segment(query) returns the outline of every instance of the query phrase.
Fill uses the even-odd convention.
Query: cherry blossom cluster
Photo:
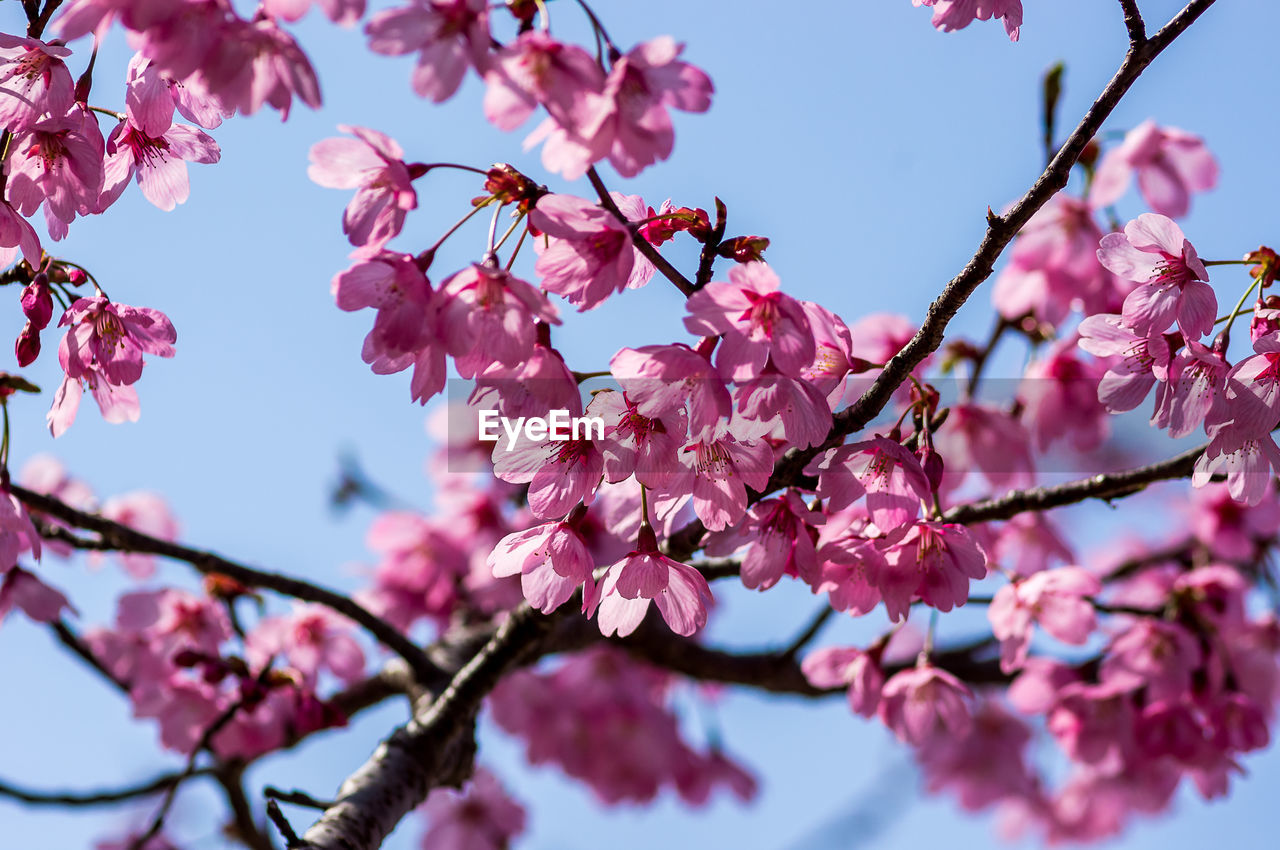
[[[1235,260],[1204,260],[1177,222],[1218,179],[1218,163],[1202,137],[1151,121],[1084,148],[1069,182],[1019,229],[992,286],[996,325],[988,343],[951,338],[939,354],[896,366],[922,330],[903,316],[875,314],[853,321],[787,292],[762,235],[730,235],[727,205],[610,191],[600,169],[629,179],[674,153],[674,112],[706,113],[715,88],[669,35],[621,49],[585,3],[595,50],[557,39],[550,20],[570,11],[531,0],[414,0],[374,12],[362,28],[373,53],[416,57],[409,85],[420,98],[441,104],[474,72],[486,121],[507,132],[539,119],[525,141],[572,190],[553,191],[512,166],[419,161],[381,130],[346,124],[310,149],[310,179],[351,195],[340,218],[351,261],[330,283],[338,309],[374,312],[359,356],[378,375],[409,373],[410,401],[436,404],[433,510],[384,509],[366,535],[375,560],[347,610],[391,650],[385,632],[443,651],[535,611],[568,634],[555,659],[503,675],[484,702],[498,728],[520,740],[531,765],[553,764],[608,804],[648,803],[667,793],[701,806],[720,788],[749,801],[757,783],[710,729],[698,746],[679,710],[684,681],[729,674],[643,662],[646,645],[695,646],[717,611],[712,581],[761,593],[795,582],[820,600],[821,616],[800,642],[764,657],[764,688],[846,696],[852,713],[875,720],[912,750],[929,788],[1057,842],[1114,836],[1137,814],[1165,810],[1186,778],[1208,799],[1225,795],[1244,755],[1268,746],[1280,687],[1280,622],[1259,603],[1279,525],[1280,295],[1270,295],[1280,256],[1263,246]],[[0,205],[1,282],[21,284],[17,366],[35,363],[58,301],[62,376],[46,420],[55,438],[71,427],[86,387],[109,423],[137,420],[144,357],[173,357],[177,331],[161,311],[113,301],[85,267],[46,252],[78,217],[105,213],[134,181],[147,201],[168,212],[189,199],[187,163],[217,163],[221,150],[206,132],[235,115],[321,102],[317,74],[287,28],[314,5],[308,0],[264,0],[247,19],[227,0],[68,0],[53,21],[30,15],[27,35],[0,35],[0,123],[4,136]],[[84,631],[81,651],[130,696],[135,716],[156,722],[161,746],[189,758],[250,761],[347,721],[339,697],[366,684],[372,655],[352,621],[317,603],[270,609],[251,587],[215,572],[199,588],[142,583],[119,598],[113,623]],[[1065,458],[1101,477],[1138,461],[1108,444],[1114,415],[1138,409],[1155,390],[1150,425],[1177,440],[1202,430],[1208,442],[1183,474],[1194,486],[1157,494],[1160,508],[1186,520],[1159,541],[1110,541],[1106,556],[1086,556],[1067,542],[1070,519],[1038,509],[1047,464]],[[72,600],[25,561],[110,546],[56,512],[29,511],[8,479],[9,429],[5,406],[0,482],[0,620],[15,610],[58,629],[77,616]],[[436,788],[425,801],[426,847],[504,847],[525,829],[525,811],[483,767],[461,789]],[[563,340],[610,299],[656,298],[656,279],[679,290],[683,334],[568,364]],[[17,477],[22,487],[166,543],[180,532],[162,497],[141,491],[102,501],[53,460],[36,460]],[[420,180],[458,171],[473,183],[454,225],[432,242],[416,231]],[[482,442],[474,423],[485,410],[514,421],[558,412],[601,420],[603,432]],[[1021,0],[914,0],[945,33],[994,18],[1018,41]],[[94,103],[96,41],[118,24],[132,47],[121,110]],[[997,349],[1013,341],[1028,355],[1012,399],[994,399],[982,377]],[[866,646],[808,647],[832,612],[878,625]],[[970,647],[944,647],[945,614],[965,607],[990,633]],[[460,267],[438,268],[439,250],[475,236],[475,216],[490,227]],[[99,849],[173,850],[157,824]],[[322,14],[347,28],[366,18],[364,0],[322,0]],[[153,556],[121,548],[119,566],[139,583],[160,577]],[[675,239],[697,249],[698,266],[687,275],[673,265]],[[0,372],[0,403],[35,386]],[[451,378],[467,384],[467,398],[442,398]],[[1217,293],[1236,284],[1236,307],[1221,311]],[[860,415],[888,380],[887,401]],[[1146,209],[1122,225],[1120,204]],[[1001,496],[1023,506],[1001,514]]]

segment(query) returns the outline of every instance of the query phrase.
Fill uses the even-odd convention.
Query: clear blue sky
[[[378,481],[426,506],[424,411],[408,403],[407,376],[373,377],[358,356],[372,314],[342,314],[330,302],[329,281],[349,253],[338,222],[347,195],[313,186],[306,177],[307,149],[342,123],[372,126],[395,136],[414,160],[512,161],[538,174],[537,156],[483,122],[474,78],[454,101],[436,109],[409,94],[409,63],[369,55],[358,32],[340,31],[313,15],[298,31],[321,73],[326,106],[316,113],[299,106],[283,126],[272,112],[230,121],[214,134],[225,152],[220,166],[193,168],[191,202],[162,214],[132,189],[108,217],[76,222],[59,252],[88,266],[116,299],[166,310],[179,330],[177,358],[152,363],[138,386],[144,413],[136,425],[107,426],[87,399],[75,427],[55,444],[42,424],[58,374],[53,349],[28,374],[47,395],[15,401],[14,458],[53,451],[103,496],[146,487],[166,494],[183,524],[185,540],[272,568],[354,589],[370,512],[335,518],[326,505],[340,450],[351,447]],[[1027,0],[1023,39],[1014,46],[993,23],[942,36],[908,0],[782,4],[753,0],[599,2],[612,36],[624,46],[667,32],[688,43],[686,57],[711,73],[718,90],[710,114],[678,117],[675,158],[613,188],[705,208],[717,193],[730,205],[730,231],[763,234],[774,240],[768,255],[789,293],[823,303],[850,320],[888,309],[916,316],[969,256],[984,227],[984,213],[1018,197],[1039,171],[1038,77],[1059,58],[1068,64],[1062,120],[1073,124],[1117,66],[1125,45],[1117,2]],[[486,733],[482,752],[531,810],[527,848],[783,847],[979,847],[993,841],[990,821],[961,815],[948,800],[921,800],[904,751],[836,700],[823,704],[734,693],[718,712],[727,745],[762,776],[762,796],[751,809],[724,802],[695,813],[672,801],[647,809],[597,810],[587,793],[549,769],[523,769],[511,741]],[[1248,34],[1280,31],[1280,6],[1257,3],[1220,3],[1138,83],[1109,126],[1123,130],[1148,117],[1204,135],[1224,166],[1219,190],[1197,198],[1185,228],[1204,257],[1232,257],[1279,236],[1274,59]],[[0,775],[42,788],[114,786],[177,762],[157,749],[153,725],[128,723],[129,707],[18,616],[0,629]],[[1138,827],[1116,846],[1173,850],[1219,844],[1260,848],[1273,822],[1280,761],[1273,750],[1250,760],[1231,800],[1210,807],[1187,795],[1171,818]],[[659,282],[616,299],[556,337],[569,362],[581,370],[602,368],[617,346],[683,339],[679,293]],[[253,771],[252,780],[330,793],[401,716],[398,704]],[[808,594],[789,586],[761,596],[725,589],[713,640],[756,647],[791,634],[814,607]],[[1,846],[18,850],[79,850],[120,820],[121,814],[25,810],[0,801]],[[463,176],[441,173],[420,182],[421,205],[399,245],[422,248],[453,220],[479,188]],[[123,582],[114,566],[95,572],[50,561],[43,574],[69,591],[86,624],[104,621]],[[183,794],[178,817],[194,848],[219,848],[212,797],[193,792]],[[118,32],[100,57],[96,101],[119,108],[126,55]],[[955,323],[958,330],[981,335],[990,323],[987,285]],[[437,269],[459,268],[481,249],[478,230],[442,251]],[[859,807],[881,814],[881,831],[862,820],[833,842],[819,830]],[[1162,21],[1181,4],[1144,0],[1148,21]],[[871,625],[847,623],[827,631],[824,643],[864,633]],[[410,823],[387,844],[393,850],[413,847],[420,830]],[[555,2],[555,24],[579,18],[571,3]],[[14,31],[17,3],[0,7],[2,29]],[[20,316],[10,308],[0,338],[16,337]],[[181,565],[167,565],[162,580],[189,583]]]

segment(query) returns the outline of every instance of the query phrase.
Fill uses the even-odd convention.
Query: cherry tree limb
[[[202,768],[189,772],[169,772],[139,784],[118,789],[83,792],[47,792],[37,791],[0,781],[0,796],[31,806],[54,807],[92,807],[118,804],[161,793],[189,779],[209,776],[213,773],[212,769]]]
[[[1145,42],[1146,38],[1145,24],[1136,0],[1119,0],[1123,13],[1125,25],[1129,35],[1131,45],[1140,45]]]
[[[687,297],[696,291],[697,287],[677,269],[651,244],[640,234],[639,230],[622,212],[617,206],[594,166],[587,170],[587,176],[600,199],[601,205],[628,229],[633,243],[643,256],[647,259]]]
[[[1116,473],[1102,474],[1057,485],[1010,491],[1005,496],[953,507],[943,515],[943,521],[966,524],[1008,519],[1027,511],[1041,511],[1094,499],[1108,500],[1135,494],[1154,482],[1188,477],[1205,448],[1201,446],[1160,462]]]
[[[156,555],[187,563],[203,575],[222,574],[246,586],[269,589],[280,594],[326,606],[355,622],[385,646],[403,658],[424,684],[447,682],[447,677],[427,656],[424,652],[395,627],[346,596],[318,585],[280,574],[256,569],[229,560],[211,552],[198,550],[154,537],[103,517],[74,508],[58,499],[10,484],[9,491],[29,508],[78,528],[96,533],[100,540],[86,541],[69,534],[50,532],[50,536],[84,549],[104,549]]]

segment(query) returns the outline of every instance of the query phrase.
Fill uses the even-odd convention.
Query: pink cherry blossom
[[[918,665],[896,673],[885,682],[879,706],[879,714],[883,722],[903,741],[913,746],[921,747],[936,739],[948,736],[963,737],[971,728],[972,718],[966,702],[973,696],[970,690],[950,673],[923,661]]]
[[[905,618],[912,600],[918,597],[928,605],[944,612],[964,604],[968,598],[970,581],[985,578],[987,574],[987,557],[966,527],[957,524],[936,522],[921,522],[912,526],[900,540],[887,545],[884,551],[885,565],[872,580],[883,596],[887,612],[892,620]]]
[[[837,409],[843,397],[848,374],[852,371],[860,371],[868,365],[862,361],[856,363],[852,351],[852,337],[849,329],[841,318],[825,308],[812,302],[802,301],[812,331],[815,337],[815,357],[813,362],[801,371],[800,378],[812,385],[827,398],[830,407],[833,411]]]
[[[332,21],[342,26],[350,26],[357,22],[364,14],[366,5],[365,0],[263,0],[262,5],[267,14],[292,22],[302,18],[312,5],[318,5],[326,16]]]
[[[1090,201],[1098,207],[1108,206],[1120,199],[1128,188],[1133,174],[1137,174],[1139,189],[1144,199],[1154,212],[1172,218],[1184,217],[1189,211],[1191,193],[1207,191],[1215,187],[1218,176],[1217,162],[1200,137],[1172,127],[1159,127],[1150,119],[1129,131],[1122,143],[1108,152],[1098,167],[1090,193]]]
[[[1065,439],[1078,451],[1090,451],[1099,447],[1109,433],[1109,421],[1106,410],[1098,397],[1098,386],[1105,370],[1102,364],[1085,361],[1075,355],[1076,341],[1068,337],[1052,346],[1044,357],[1031,361],[1018,388],[1018,399],[1024,403],[1023,418],[1039,450],[1044,452],[1054,442]]]
[[[503,850],[510,846],[510,840],[525,830],[525,810],[511,798],[495,776],[483,767],[475,772],[467,786],[461,790],[438,788],[429,795],[422,809],[428,820],[428,828],[422,840],[423,850]]]
[[[1098,385],[1098,399],[1113,413],[1131,410],[1141,404],[1157,380],[1164,381],[1168,380],[1171,357],[1168,343],[1160,332],[1152,331],[1139,335],[1125,325],[1123,317],[1117,314],[1099,314],[1084,318],[1078,329],[1080,336],[1079,347],[1098,357],[1113,358]]]
[[[815,359],[816,345],[807,315],[799,302],[779,291],[781,281],[763,261],[736,265],[730,269],[728,282],[713,281],[688,298],[687,307],[690,313],[684,320],[687,330],[698,335],[724,335],[716,353],[716,365],[725,380],[744,381],[759,377],[770,357],[779,373],[797,378]]]
[[[606,422],[602,450],[604,455],[606,479],[612,482],[621,481],[634,474],[641,484],[659,490],[667,490],[678,465],[677,453],[684,442],[687,430],[682,409],[669,411],[661,418],[649,418],[640,414],[635,404],[623,393],[606,390],[596,393],[587,409],[587,415],[600,417]]]
[[[1152,419],[1153,426],[1168,430],[1171,437],[1178,438],[1189,435],[1203,423],[1215,424],[1224,421],[1227,415],[1225,396],[1228,365],[1224,356],[1193,340],[1188,340],[1186,347],[1175,355],[1169,369],[1168,381],[1160,384],[1157,391],[1155,413]]]
[[[1143,617],[1113,640],[1102,663],[1100,676],[1103,681],[1128,690],[1145,687],[1148,699],[1176,699],[1189,688],[1192,674],[1200,665],[1203,659],[1202,649],[1195,637],[1179,625]]]
[[[937,449],[947,461],[947,474],[961,478],[971,470],[980,471],[995,489],[1027,486],[1034,481],[1035,467],[1031,452],[1031,437],[1026,426],[1003,411],[989,405],[964,402],[953,405],[947,421],[935,438]]]
[[[682,467],[673,478],[670,492],[691,495],[696,513],[709,530],[718,531],[736,523],[745,513],[747,506],[747,487],[763,492],[773,468],[773,454],[768,445],[762,441],[737,438],[726,432],[721,438],[710,440],[694,440],[681,448],[679,458]]]
[[[912,0],[913,5],[933,7],[934,11],[931,23],[938,29],[944,32],[950,32],[965,28],[975,19],[984,21],[994,18],[1003,20],[1006,33],[1011,41],[1018,42],[1023,16],[1022,0]]]
[[[500,363],[494,363],[475,377],[476,387],[467,402],[475,408],[496,408],[504,416],[514,419],[526,416],[545,416],[551,410],[567,410],[571,416],[582,415],[582,401],[577,381],[558,351],[541,344],[535,344],[525,363],[517,367],[505,367]]]
[[[338,129],[355,135],[356,139],[332,138],[316,143],[310,150],[311,165],[307,173],[313,181],[328,188],[357,189],[356,194],[344,212],[343,229],[352,244],[372,250],[380,249],[402,229],[407,211],[417,208],[417,196],[412,184],[413,174],[403,160],[404,152],[394,140],[380,132],[357,126],[340,125]]]
[[[486,69],[489,43],[487,0],[411,0],[407,5],[381,11],[374,15],[365,28],[371,51],[387,55],[400,55],[418,52],[417,64],[412,75],[412,86],[416,93],[437,103],[443,102],[456,93],[468,69],[473,66],[482,72]]]
[[[63,60],[72,54],[66,46],[47,44],[41,40],[0,33],[0,126],[11,132],[19,132],[35,124],[46,114],[61,116],[67,114],[74,102],[74,84],[69,70]]]
[[[530,223],[549,238],[535,241],[539,256],[535,267],[546,290],[563,296],[582,311],[594,308],[614,293],[644,285],[652,276],[654,267],[638,255],[633,245],[628,228],[609,212],[584,199],[562,194],[551,194],[541,197],[530,216]],[[638,196],[625,197],[615,194],[614,201],[636,213],[634,207],[644,208]]]
[[[296,604],[290,614],[262,619],[246,638],[246,651],[251,664],[262,666],[272,659],[284,660],[312,683],[322,670],[327,670],[348,685],[362,678],[365,667],[365,655],[352,633],[354,624],[324,607],[312,604]]]
[[[362,358],[378,374],[391,374],[415,366],[412,387],[414,400],[424,400],[443,390],[446,378],[445,352],[439,336],[437,311],[440,304],[427,279],[411,256],[384,251],[367,259],[358,260],[353,266],[334,277],[331,287],[337,306],[346,311],[374,308],[377,312],[373,327],[365,339],[362,349]]]
[[[595,561],[580,533],[566,521],[540,525],[507,535],[490,552],[487,562],[494,575],[500,577],[520,575],[524,594],[529,603],[544,613],[549,613],[564,603],[585,582],[591,581]]]
[[[751,589],[766,590],[776,585],[783,575],[795,576],[812,585],[819,581],[819,562],[815,547],[816,528],[826,520],[823,514],[808,507],[798,492],[788,487],[780,497],[762,500],[751,506],[737,533],[730,536],[725,547],[747,541],[746,551],[742,558],[741,576],[744,586]]]
[[[496,52],[484,76],[487,88],[483,104],[486,117],[502,130],[512,130],[525,122],[539,104],[545,106],[552,119],[560,126],[577,131],[585,121],[590,104],[589,95],[602,93],[604,85],[604,73],[593,57],[580,47],[559,42],[538,29],[519,34],[516,40]]]
[[[121,386],[132,384],[142,376],[144,354],[162,357],[173,357],[176,334],[172,324],[164,314],[154,309],[114,303],[102,295],[77,299],[62,317],[58,325],[69,327],[59,349],[59,360],[68,377],[74,379],[82,377],[92,371],[98,372],[111,384]]]
[[[769,432],[800,448],[818,446],[826,440],[832,425],[830,407],[820,390],[806,381],[782,375],[769,365],[758,377],[739,385],[734,394],[737,402],[737,411],[744,420],[758,422]]]
[[[1215,429],[1204,452],[1196,461],[1192,478],[1193,487],[1204,487],[1215,474],[1225,474],[1228,491],[1234,500],[1253,506],[1261,502],[1271,488],[1275,471],[1280,471],[1280,449],[1269,433],[1255,434],[1249,429],[1242,429],[1229,422]]]
[[[192,80],[194,86],[212,96],[225,108],[251,116],[265,104],[280,112],[282,120],[287,119],[294,96],[313,109],[321,107],[321,94],[316,72],[295,40],[269,17],[261,16],[251,22],[237,21],[214,31],[214,40]],[[179,80],[188,77],[145,46],[143,52]]]
[[[0,200],[0,259],[7,258],[6,262],[12,262],[17,253],[16,249],[20,249],[23,256],[33,267],[40,267],[43,254],[39,238],[30,223],[6,200]]]
[[[1243,359],[1227,372],[1225,380],[1225,419],[1230,421],[1233,430],[1246,435],[1264,435],[1273,430],[1280,421],[1280,332],[1258,338],[1253,345],[1255,353]]]
[[[671,155],[674,144],[674,132],[667,108],[704,113],[710,106],[713,87],[710,78],[698,68],[678,59],[684,47],[666,35],[640,44],[614,62],[594,114],[580,132],[592,150],[608,155],[611,164],[624,177],[634,176],[646,167]],[[595,154],[591,161],[601,157]]]
[[[611,373],[634,403],[638,413],[649,418],[657,418],[687,405],[690,439],[707,441],[714,440],[726,427],[724,423],[732,412],[730,395],[723,381],[705,356],[683,344],[645,346],[638,349],[623,348],[610,360]]]
[[[684,636],[692,635],[706,624],[712,594],[705,578],[695,569],[646,548],[634,551],[610,567],[601,584],[598,621],[602,634],[625,636],[634,631],[644,617],[650,601],[655,603],[668,626],[675,633]],[[594,613],[595,605],[591,605],[589,615]]]
[[[67,235],[67,226],[76,216],[97,212],[104,179],[103,165],[104,143],[96,121],[88,111],[77,107],[63,116],[52,116],[31,125],[12,139],[7,163],[9,200],[20,214],[30,216],[44,203],[45,217],[52,239],[59,240]]]
[[[168,504],[161,495],[148,491],[135,491],[107,499],[100,508],[102,516],[162,540],[174,541],[178,538],[180,531],[179,523],[170,510]],[[136,578],[147,578],[155,574],[154,556],[137,553],[121,552],[118,557],[126,572]]]
[[[496,444],[493,451],[494,475],[510,483],[529,485],[529,506],[535,516],[545,519],[563,517],[580,501],[589,504],[602,480],[604,469],[604,457],[595,441],[588,439],[548,440],[538,443],[523,433],[514,448],[508,449],[505,443]]]
[[[559,325],[556,310],[542,293],[528,283],[501,269],[490,265],[474,263],[445,280],[440,286],[444,301],[441,306],[440,321],[446,346],[461,376],[470,379],[496,363],[511,367],[521,366],[532,355],[537,333],[533,320]]]
[[[15,607],[34,622],[45,623],[55,622],[62,616],[62,612],[72,610],[65,595],[47,584],[31,572],[18,567],[13,567],[0,572],[0,624]]]
[[[41,539],[24,505],[10,493],[4,492],[0,499],[0,573],[16,566],[18,556],[25,551],[30,551],[35,559],[39,560],[41,556]]]
[[[848,686],[848,701],[855,714],[869,718],[875,715],[878,710],[885,679],[877,658],[871,653],[854,648],[843,648],[831,647],[812,652],[803,660],[802,671],[810,684],[819,688],[836,688]]]
[[[190,187],[186,162],[215,163],[220,160],[220,149],[213,139],[198,129],[184,124],[173,124],[159,137],[149,136],[127,121],[117,126],[106,141],[107,157],[104,173],[104,186],[99,205],[104,208],[113,203],[127,185],[131,177],[135,179],[145,198],[159,209],[169,211],[189,198]]]
[[[1096,612],[1088,598],[1101,592],[1102,586],[1098,578],[1079,567],[1064,567],[1036,573],[1030,577],[1005,586],[996,593],[988,612],[995,637],[1001,641],[1001,667],[1006,673],[1018,669],[1025,663],[1030,644],[1032,623],[1037,623],[1051,635],[1069,644],[1082,646],[1096,627]]]
[[[369,548],[383,556],[375,569],[371,588],[358,596],[361,602],[399,628],[406,629],[421,618],[429,618],[438,622],[446,622],[459,602],[459,583],[468,570],[465,551],[430,520],[413,512],[395,511],[382,514],[370,527],[366,541]]]
[[[1122,314],[1125,324],[1139,333],[1165,332],[1176,320],[1185,337],[1198,340],[1212,329],[1217,311],[1217,302],[1212,288],[1206,283],[1208,275],[1194,248],[1175,222],[1162,215],[1147,213],[1128,223],[1123,234],[1114,233],[1103,236],[1098,253],[1099,261],[1116,275],[1142,284],[1125,298]]]
[[[896,441],[877,436],[869,440],[838,447],[812,462],[805,472],[818,476],[817,494],[827,500],[827,511],[841,511],[865,495],[867,508],[871,519],[882,532],[891,532],[919,517],[921,503],[930,501],[931,491],[927,478],[915,455]]]

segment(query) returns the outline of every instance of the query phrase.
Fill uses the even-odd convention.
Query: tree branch
[[[1151,483],[1191,476],[1196,461],[1206,448],[1201,446],[1160,462],[1116,473],[1098,475],[1058,485],[1012,491],[1001,497],[953,507],[944,514],[943,521],[966,524],[1007,519],[1026,511],[1040,511],[1093,499],[1109,500],[1135,494]]]
[[[203,575],[222,574],[248,586],[268,589],[298,599],[321,604],[345,616],[362,627],[386,647],[401,656],[425,685],[438,684],[448,680],[446,674],[433,664],[424,652],[397,629],[348,597],[320,586],[280,574],[252,568],[229,560],[211,552],[197,550],[151,536],[97,515],[78,510],[55,498],[10,484],[10,492],[31,509],[63,521],[72,526],[96,533],[101,540],[82,540],[74,535],[61,532],[51,532],[50,536],[80,548],[100,550],[104,549],[157,555],[188,563]]]
[[[627,227],[634,245],[651,263],[687,297],[695,292],[697,287],[658,252],[656,248],[647,241],[621,211],[615,203],[594,166],[587,170],[587,176],[598,195],[602,206]]]
[[[83,792],[43,792],[26,789],[0,780],[0,796],[33,806],[90,807],[117,804],[164,792],[188,779],[212,775],[212,771],[208,769],[198,769],[189,773],[175,772],[164,774],[146,782],[120,789]]]
[[[1136,46],[1143,44],[1146,40],[1145,24],[1143,20],[1136,0],[1119,0],[1123,12],[1125,25],[1128,32],[1131,45]]]

